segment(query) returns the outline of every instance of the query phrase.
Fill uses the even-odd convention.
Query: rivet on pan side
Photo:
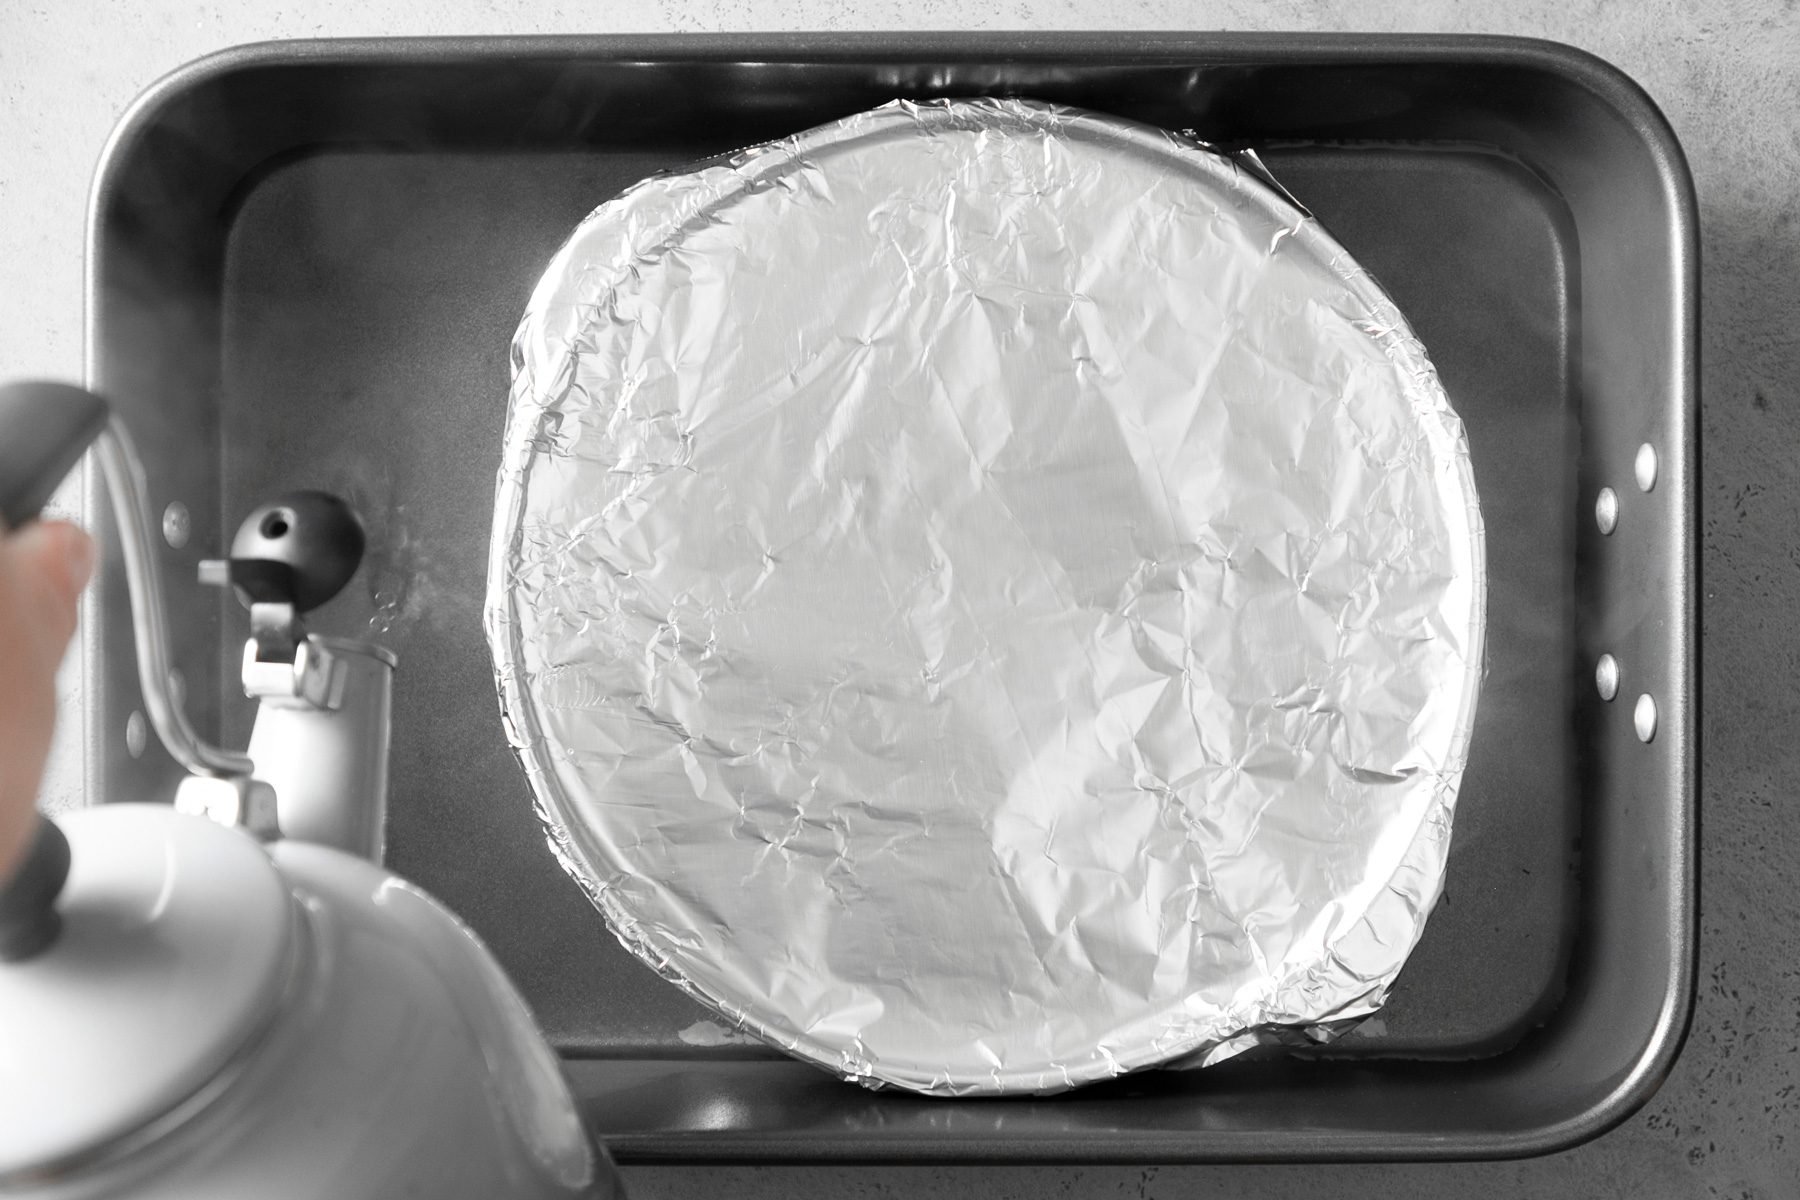
[[[1602,654],[1596,663],[1595,677],[1596,687],[1601,698],[1606,701],[1614,700],[1618,690],[1620,673],[1616,659],[1611,654]]]
[[[162,532],[166,542],[171,548],[178,549],[184,548],[189,539],[191,531],[191,520],[189,511],[183,503],[177,500],[169,503],[165,509],[162,518]]]
[[[147,730],[144,715],[139,711],[133,710],[127,719],[125,733],[126,747],[131,757],[135,759],[141,757],[147,745]]]
[[[1658,457],[1653,445],[1644,442],[1638,449],[1634,467],[1636,480],[1641,491],[1648,493],[1654,487],[1658,472]]]
[[[1657,713],[1656,704],[1648,693],[1639,695],[1634,712],[1634,724],[1637,735],[1642,742],[1649,743],[1655,735],[1657,722]]]
[[[1610,535],[1616,528],[1619,510],[1617,494],[1611,487],[1602,487],[1598,493],[1595,506],[1595,517],[1600,532],[1604,535]]]

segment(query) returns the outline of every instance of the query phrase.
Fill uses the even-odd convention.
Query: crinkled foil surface
[[[626,945],[670,979],[767,1041],[852,1079],[941,1095],[1053,1091],[1154,1064],[1214,1062],[1251,1043],[1365,1015],[1379,1006],[1439,894],[1476,697],[1485,611],[1481,526],[1464,434],[1421,347],[1385,294],[1318,225],[1228,159],[1179,136],[1090,113],[1023,102],[985,100],[889,106],[632,188],[592,213],[553,260],[518,331],[485,611],[505,717],[557,852]]]

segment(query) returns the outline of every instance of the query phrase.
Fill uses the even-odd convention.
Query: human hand
[[[7,879],[27,848],[36,827],[35,804],[51,742],[56,707],[55,674],[76,626],[77,601],[93,570],[96,547],[80,527],[61,521],[34,521],[12,534],[0,527],[0,883]]]

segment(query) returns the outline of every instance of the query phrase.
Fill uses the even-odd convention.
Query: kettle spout
[[[248,750],[258,780],[273,786],[277,821],[282,837],[335,847],[379,865],[385,850],[392,680],[397,660],[391,652],[375,644],[324,637],[308,635],[289,674],[297,681],[292,691],[252,689],[254,642],[246,644],[245,691],[261,701]],[[310,687],[298,678],[308,670],[323,682]]]

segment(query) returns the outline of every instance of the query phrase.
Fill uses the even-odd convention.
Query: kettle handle
[[[0,522],[0,531],[18,528],[38,518],[44,504],[109,420],[109,407],[102,398],[76,386],[35,380],[0,387]],[[0,879],[0,962],[16,962],[35,956],[55,940],[62,926],[55,905],[67,876],[71,856],[67,839],[53,821],[40,815],[28,851],[9,879]]]
[[[77,386],[45,381],[29,381],[0,386],[0,518],[8,529],[16,529],[38,518],[44,504],[110,419],[106,400]]]

